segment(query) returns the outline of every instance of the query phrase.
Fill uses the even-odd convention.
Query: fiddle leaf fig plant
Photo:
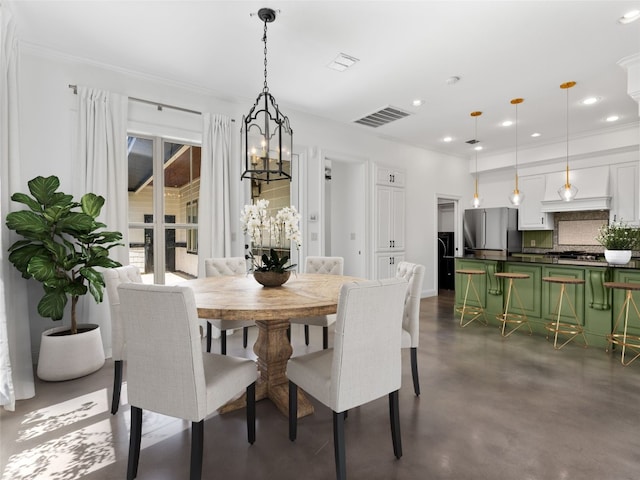
[[[103,230],[107,226],[96,220],[105,202],[104,197],[89,193],[82,196],[80,202],[74,201],[73,196],[59,191],[60,182],[57,176],[43,177],[39,176],[27,182],[31,196],[23,193],[13,193],[12,200],[26,205],[29,209],[9,213],[6,218],[7,227],[23,237],[10,246],[8,259],[25,279],[33,278],[41,283],[45,292],[38,304],[38,313],[43,317],[58,320],[62,319],[67,301],[71,298],[71,334],[77,333],[76,306],[80,296],[90,293],[98,304],[102,301],[105,284],[101,272],[95,268],[111,268],[121,266],[119,262],[109,258],[109,250],[121,244],[122,234],[116,231]]]

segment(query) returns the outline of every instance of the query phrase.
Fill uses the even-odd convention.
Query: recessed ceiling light
[[[502,126],[507,127],[513,125],[513,122],[509,120],[502,122]]]
[[[418,99],[416,99],[412,101],[412,105],[416,107],[418,107],[424,104],[424,100]]]
[[[473,148],[475,149],[473,150],[479,151],[483,150],[483,147],[481,146],[477,146]]]
[[[624,15],[620,18],[618,20],[619,23],[623,24],[627,24],[639,19],[640,17],[640,10],[631,10]]]
[[[581,103],[584,105],[591,105],[596,103],[601,99],[598,97],[588,97],[584,99],[583,99]]]
[[[541,134],[537,132],[534,133],[533,134],[532,132],[531,137],[535,137],[533,138],[541,136]]]
[[[448,136],[447,136],[443,138],[443,141],[446,142],[450,142],[454,139],[452,137]]]
[[[606,118],[607,123],[608,122],[614,122],[620,119],[618,115],[613,115]]]
[[[345,53],[341,53],[327,66],[330,68],[340,72],[344,71],[352,66],[360,60],[350,55],[343,54]]]

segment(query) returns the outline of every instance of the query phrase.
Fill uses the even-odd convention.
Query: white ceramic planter
[[[632,250],[606,250],[605,248],[604,254],[606,259],[609,264],[616,265],[621,265],[626,264],[631,260]]]
[[[105,356],[101,336],[100,327],[95,324],[80,324],[77,328],[95,327],[74,335],[51,336],[55,333],[68,330],[68,326],[51,328],[42,333],[40,351],[37,369],[37,376],[41,379],[47,381],[63,381],[81,377],[94,372],[101,368],[105,362]]]

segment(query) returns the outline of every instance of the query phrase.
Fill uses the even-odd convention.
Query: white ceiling
[[[617,61],[640,52],[640,20],[624,26],[616,22],[626,11],[640,7],[639,0],[621,1],[345,1],[46,1],[10,1],[21,41],[103,63],[205,88],[221,98],[241,99],[249,110],[263,86],[262,22],[252,14],[264,6],[280,10],[277,20],[268,27],[268,85],[283,112],[300,111],[348,124],[389,104],[414,114],[378,129],[362,126],[358,128],[437,151],[468,157],[473,149],[464,142],[474,137],[474,122],[469,113],[479,109],[478,134],[487,155],[515,148],[515,128],[499,125],[515,117],[514,96],[526,99],[519,108],[519,148],[561,140],[566,136],[566,93],[558,85],[571,80],[578,82],[570,94],[570,132],[575,135],[638,122],[638,104],[627,95],[627,74]],[[340,51],[361,60],[343,74],[326,67]],[[588,95],[602,98],[593,107],[579,104]],[[614,113],[621,117],[614,125],[603,120]],[[450,76],[462,77],[455,86],[445,83]],[[417,109],[411,103],[416,97],[426,101]],[[447,144],[441,139],[448,134],[455,140]],[[537,140],[529,137],[534,131],[543,134]]]

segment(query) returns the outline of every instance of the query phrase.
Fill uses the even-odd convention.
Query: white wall
[[[36,175],[56,175],[60,177],[62,189],[76,194],[72,180],[76,98],[68,84],[84,85],[191,109],[223,114],[235,119],[232,159],[238,157],[240,118],[253,103],[253,99],[240,99],[236,102],[221,100],[205,89],[190,87],[87,62],[27,46],[22,50],[20,79],[21,125],[21,165],[24,184]],[[386,165],[396,165],[407,170],[407,260],[425,265],[428,271],[435,271],[433,263],[437,223],[434,193],[462,196],[473,187],[466,160],[435,153],[379,138],[365,127],[338,123],[300,113],[281,105],[281,109],[288,114],[295,133],[295,149],[305,161],[301,168],[301,203],[306,254],[319,254],[322,233],[319,229],[322,222],[308,223],[309,214],[322,212],[321,184],[324,180],[324,163],[321,150],[338,152]],[[160,112],[151,106],[130,102],[129,118],[132,129],[137,134],[172,134],[173,139],[194,142],[200,141],[201,120],[199,116],[166,109]],[[41,331],[53,323],[39,317],[35,309],[41,286],[30,281],[29,290],[33,351],[37,353]],[[239,212],[245,198],[246,185],[232,182],[234,190],[231,200],[231,212]],[[232,224],[233,253],[243,255],[243,238],[238,224]],[[426,275],[424,287],[424,294],[435,294],[434,275]],[[232,179],[240,177],[239,161],[232,175]],[[309,240],[313,232],[319,233],[316,240]]]

